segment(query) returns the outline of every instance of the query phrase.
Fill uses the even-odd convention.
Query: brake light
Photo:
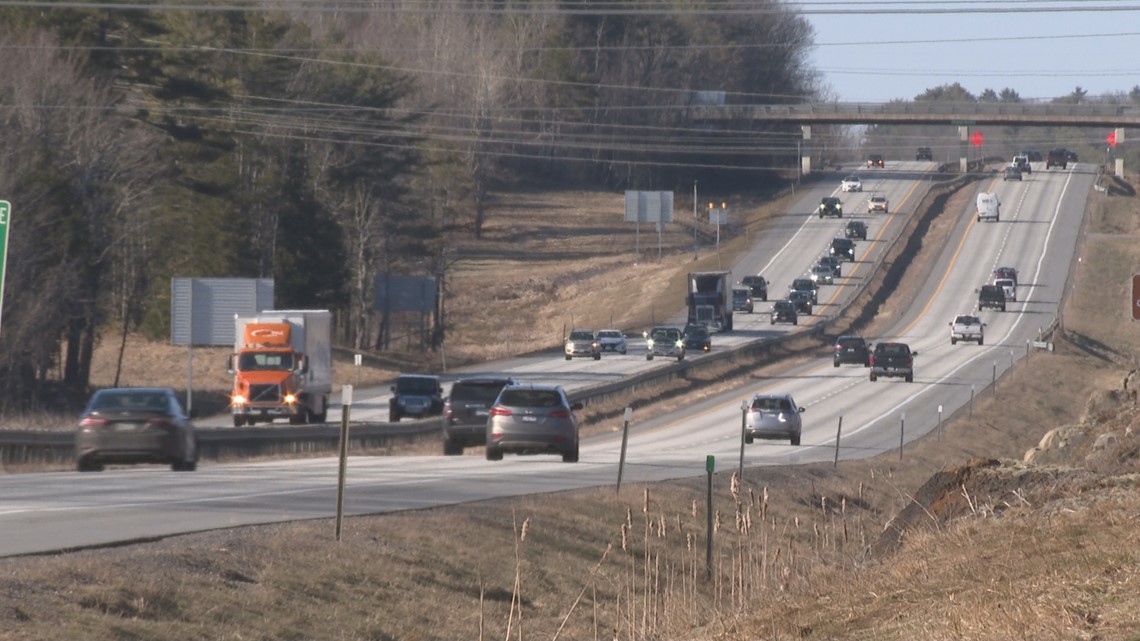
[[[871,366],[874,366],[874,363],[875,359],[873,354],[869,356],[869,362]]]
[[[490,416],[511,416],[512,412],[508,409],[500,406],[496,406],[491,409],[489,413]]]
[[[81,422],[80,428],[83,430],[92,430],[104,427],[110,422],[105,419],[96,417],[86,417]]]
[[[564,409],[561,409],[550,412],[549,416],[553,418],[570,418],[570,412]]]
[[[443,416],[444,420],[450,420],[452,416],[452,409],[450,401],[449,401],[444,404],[443,412]]]

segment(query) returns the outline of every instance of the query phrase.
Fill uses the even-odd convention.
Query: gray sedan
[[[579,458],[579,426],[573,411],[583,408],[580,402],[571,404],[562,387],[555,385],[509,385],[504,387],[490,409],[486,429],[486,459],[492,461],[501,460],[504,452],[523,454],[561,454],[563,462],[577,462]]]
[[[745,423],[745,443],[751,443],[756,439],[789,439],[791,444],[798,446],[801,438],[802,424],[801,413],[805,411],[803,407],[798,407],[790,394],[757,394],[749,401]]]

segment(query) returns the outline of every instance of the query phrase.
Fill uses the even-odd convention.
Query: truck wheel
[[[502,460],[503,455],[501,451],[495,448],[488,446],[485,454],[486,460],[491,461],[498,461]]]
[[[398,411],[394,409],[390,409],[389,416],[389,422],[394,423],[399,422],[401,417]]]
[[[790,439],[790,444],[793,446],[800,446],[801,436],[797,434],[797,435],[792,436]]]
[[[448,456],[460,455],[464,452],[462,446],[451,439],[445,439],[443,445],[443,455]]]
[[[872,373],[869,378],[870,382],[872,382],[872,383],[877,381],[877,376],[873,373]]]
[[[677,361],[679,362],[684,360],[685,356],[683,353],[677,357]]]
[[[794,326],[798,325],[798,317],[797,319],[793,319],[792,323]]]
[[[774,317],[770,319],[770,325],[774,325],[776,322],[774,318]]]
[[[235,415],[233,418],[233,427],[242,427],[245,422],[243,417],[239,415]]]
[[[593,359],[596,360],[600,360],[601,358],[601,354],[599,353],[597,353],[593,355]]]
[[[627,351],[624,347],[620,352],[621,355],[626,355],[627,353]]]
[[[953,337],[952,336],[950,340],[951,344],[952,345],[956,345],[957,341],[957,339]]]
[[[562,458],[563,462],[570,463],[577,463],[579,460],[579,448],[578,444],[575,444],[572,450],[563,453]]]
[[[755,441],[753,436],[749,434],[745,434],[745,435],[744,439],[746,444],[751,444]]]
[[[653,355],[651,354],[646,354],[646,360],[648,361],[652,361],[653,359]]]
[[[984,337],[979,337],[978,341],[978,345],[980,346],[984,345]]]
[[[840,364],[838,360],[833,360],[833,366],[834,368],[838,368]]]
[[[913,374],[907,374],[905,377],[905,381],[909,383],[913,382]]]
[[[570,355],[566,355],[565,358],[566,361],[570,361],[572,360],[572,356]]]

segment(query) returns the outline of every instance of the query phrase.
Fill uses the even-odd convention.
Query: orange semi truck
[[[319,423],[326,421],[329,395],[332,387],[331,313],[326,310],[298,310],[276,311],[268,310],[251,317],[235,316],[235,350],[228,360],[227,370],[234,378],[231,403],[234,426],[252,425],[258,422],[271,422],[277,418],[288,418],[291,424]]]

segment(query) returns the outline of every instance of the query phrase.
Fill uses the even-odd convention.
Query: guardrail
[[[704,370],[723,371],[728,364],[730,371],[750,369],[763,359],[790,342],[808,335],[824,336],[847,308],[864,293],[901,241],[914,246],[904,248],[904,252],[917,251],[922,235],[908,236],[901,231],[879,255],[867,278],[856,287],[854,295],[834,314],[803,332],[792,332],[776,338],[757,339],[731,349],[712,353],[699,359],[687,360],[624,377],[620,380],[577,389],[568,394],[572,400],[590,404],[622,397],[639,390],[664,384],[676,379],[689,379]],[[339,443],[339,425],[331,423],[323,425],[231,428],[198,428],[201,460],[239,459],[254,456],[293,455],[336,451]],[[70,431],[0,430],[0,464],[67,463],[74,459],[74,433]],[[394,444],[429,438],[436,439],[441,427],[438,418],[401,423],[352,423],[349,433],[349,449],[355,451],[384,449]],[[916,209],[928,219],[937,212],[926,205],[928,200],[951,192],[978,176],[954,176],[942,186],[930,191]],[[909,261],[896,259],[888,269],[903,270]]]

